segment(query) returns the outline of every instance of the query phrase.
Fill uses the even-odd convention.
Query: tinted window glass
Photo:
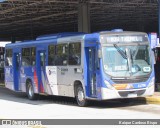
[[[35,61],[36,57],[36,48],[34,47],[30,47],[32,48],[23,48],[22,51],[22,66],[34,66],[36,63],[36,59]]]
[[[81,43],[73,43],[69,44],[69,65],[80,65],[81,63]]]
[[[68,61],[68,44],[60,44],[56,46],[56,52],[55,61],[55,65],[67,65]]]
[[[6,49],[6,56],[5,65],[8,66],[12,66],[12,49]]]
[[[54,45],[50,45],[48,48],[48,65],[55,65],[55,59],[54,61],[55,57],[55,46]]]

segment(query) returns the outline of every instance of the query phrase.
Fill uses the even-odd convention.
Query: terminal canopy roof
[[[148,32],[153,31],[158,31],[158,0],[0,0],[0,40],[7,39],[16,38],[16,40],[32,39],[39,35],[46,34],[61,32],[74,32],[78,31],[78,6],[81,4],[88,4],[90,8],[90,14],[91,32],[103,30],[108,30],[117,28],[121,28],[125,30],[140,31],[144,31]]]

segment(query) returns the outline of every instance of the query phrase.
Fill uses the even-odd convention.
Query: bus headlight
[[[105,85],[110,89],[111,89],[115,88],[106,80],[104,80]]]
[[[148,87],[154,86],[155,80],[154,76],[149,83]]]

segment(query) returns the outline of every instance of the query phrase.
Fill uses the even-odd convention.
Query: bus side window
[[[49,45],[48,48],[48,65],[52,66],[55,65],[55,45]]]
[[[55,65],[59,66],[66,65],[67,65],[68,61],[68,44],[60,44],[56,46],[56,52],[55,61]]]
[[[34,47],[31,47],[27,48],[22,48],[22,56],[21,61],[22,59],[22,66],[35,66],[36,62],[36,48]]]
[[[9,66],[9,61],[7,57],[6,56],[5,62],[5,66]]]
[[[34,66],[36,65],[36,49],[37,48],[33,47],[31,49],[31,65]]]
[[[81,63],[81,43],[70,43],[69,46],[69,63],[68,61],[69,65],[80,65]]]
[[[12,66],[12,49],[6,49],[6,54],[5,65],[8,66]]]

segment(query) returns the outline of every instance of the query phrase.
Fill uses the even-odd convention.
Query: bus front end
[[[151,95],[153,95],[154,91],[155,76],[154,75],[154,69],[152,57],[152,53],[150,48],[150,44],[148,39],[148,35],[146,33],[134,32],[120,32],[116,33],[101,33],[100,37],[101,49],[102,57],[100,65],[101,65],[101,75],[102,79],[100,93],[101,91],[101,99],[104,100],[109,99],[126,98],[130,98]]]

